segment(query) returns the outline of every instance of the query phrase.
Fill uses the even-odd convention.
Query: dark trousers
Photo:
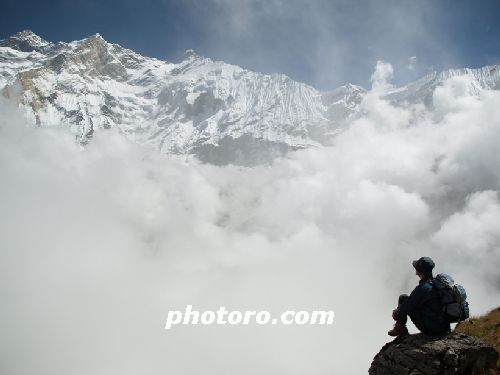
[[[411,320],[418,330],[425,334],[432,335],[438,335],[445,334],[451,332],[449,323],[445,322],[434,321],[428,317],[424,316],[422,309],[416,309],[408,314]],[[398,306],[404,303],[410,296],[403,294],[399,296],[398,302]],[[399,316],[399,317],[396,321],[404,326],[407,322],[407,316]]]
[[[418,329],[422,332],[425,331],[425,327],[424,320],[422,316],[419,311],[415,311],[411,313],[410,312],[409,316],[411,320],[416,327]],[[409,297],[407,294],[403,294],[399,296],[398,302],[398,306],[405,302]],[[400,316],[396,321],[402,325],[406,325],[407,321],[407,317],[405,314],[404,316]]]

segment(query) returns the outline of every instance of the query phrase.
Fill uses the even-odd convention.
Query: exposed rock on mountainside
[[[66,125],[72,130],[80,142],[84,143],[109,128],[116,127],[129,138],[166,154],[194,154],[202,160],[216,164],[254,165],[268,161],[289,151],[312,146],[320,147],[329,143],[360,110],[359,105],[366,90],[361,87],[349,84],[328,92],[321,92],[281,74],[268,75],[249,71],[236,66],[202,57],[191,50],[187,51],[182,61],[174,63],[144,57],[132,51],[106,41],[98,34],[79,41],[51,43],[27,30],[0,41],[0,93],[17,101],[34,123],[41,126]],[[498,89],[500,85],[499,65],[474,70],[468,69],[434,73],[410,85],[392,90],[387,97],[395,102],[428,102],[435,88],[450,76],[465,75],[471,78],[470,91],[482,88]]]
[[[458,333],[453,333],[448,335],[439,337],[432,337],[421,334],[401,336],[386,344],[375,357],[369,370],[369,375],[450,375],[455,374],[470,375],[491,374],[490,370],[495,370],[496,362],[499,354],[493,347],[473,337]]]

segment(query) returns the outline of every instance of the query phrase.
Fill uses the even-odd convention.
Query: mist
[[[372,77],[373,86],[361,102],[362,113],[335,140],[333,146],[296,151],[270,165],[250,168],[203,165],[194,159],[160,156],[127,140],[115,129],[97,135],[84,149],[63,126],[33,128],[10,102],[0,101],[0,242],[0,301],[0,372],[6,374],[158,374],[167,372],[182,374],[365,374],[374,355],[389,338],[386,333],[392,326],[391,312],[400,293],[409,293],[418,282],[410,261],[424,255],[435,259],[437,272],[448,272],[467,289],[472,315],[481,314],[498,305],[500,294],[500,203],[498,193],[500,186],[500,92],[486,90],[475,96],[468,95],[468,79],[456,76],[434,91],[432,110],[419,105],[395,107],[383,99],[393,73],[392,65],[379,61]],[[335,310],[335,321],[332,326],[177,326],[168,331],[163,329],[168,310],[183,310],[188,303],[197,309],[264,310],[279,313],[286,310]]]

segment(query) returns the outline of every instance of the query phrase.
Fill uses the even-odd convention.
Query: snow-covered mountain
[[[453,77],[464,76],[468,77],[467,88],[468,92],[474,95],[479,93],[483,89],[487,89],[500,90],[500,65],[484,66],[478,69],[452,69],[441,72],[433,72],[414,82],[402,87],[396,88],[386,96],[394,102],[405,102],[409,103],[422,102],[429,106],[432,105],[432,96],[436,87],[440,85],[445,81]]]
[[[246,70],[236,66],[202,57],[189,50],[178,64],[144,57],[116,44],[108,43],[98,34],[82,40],[69,43],[49,43],[28,30],[0,41],[0,89],[3,95],[14,99],[24,108],[35,124],[46,126],[55,125],[67,125],[83,143],[115,126],[128,137],[140,143],[149,145],[163,153],[180,154],[192,154],[209,163],[252,165],[267,161],[290,150],[328,144],[352,116],[356,116],[365,89],[349,84],[328,92],[321,92],[303,83],[296,82],[281,74],[267,75]],[[498,88],[500,84],[499,65],[476,70],[463,70],[432,74],[414,83],[394,91],[391,95],[395,100],[423,100],[449,75],[472,75],[480,87]]]
[[[328,93],[322,93],[305,84],[296,82],[283,75],[266,75],[245,70],[239,67],[201,57],[191,51],[187,51],[182,61],[177,64],[144,57],[117,45],[108,43],[98,34],[80,41],[53,44],[45,41],[30,31],[24,31],[0,42],[0,85],[3,95],[15,98],[26,110],[35,123],[41,125],[53,125],[68,124],[83,142],[95,134],[115,126],[131,139],[147,144],[165,153],[194,154],[206,161],[218,164],[230,162],[241,164],[253,164],[267,160],[288,150],[326,143],[329,135],[336,132],[346,117],[355,112],[364,90],[358,86],[349,85]]]

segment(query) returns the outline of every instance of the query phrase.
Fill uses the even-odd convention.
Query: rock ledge
[[[441,375],[456,374],[470,375],[489,374],[490,370],[495,369],[499,353],[492,347],[476,338],[461,333],[452,333],[444,336],[428,336],[421,334],[401,336],[386,344],[375,357],[369,370],[369,375]]]

